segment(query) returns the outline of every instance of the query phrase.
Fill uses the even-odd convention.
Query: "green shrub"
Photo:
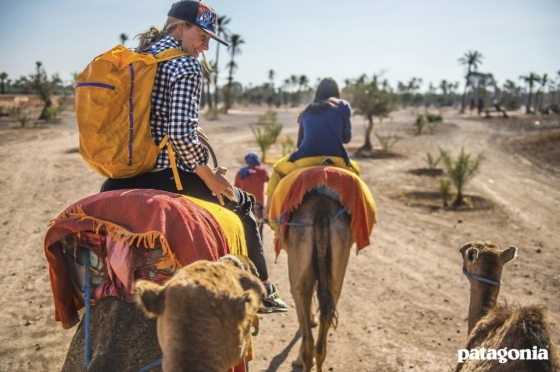
[[[426,123],[424,118],[423,115],[418,115],[416,120],[414,124],[413,124],[416,130],[415,129],[415,134],[417,135],[421,135],[422,133],[422,131]]]
[[[473,178],[479,173],[481,163],[484,159],[484,155],[480,154],[472,160],[471,154],[466,154],[462,147],[461,152],[456,160],[453,160],[447,152],[440,148],[439,148],[442,160],[447,172],[447,173],[457,190],[457,197],[453,204],[455,206],[459,206],[464,204],[463,195],[463,187]]]
[[[427,161],[428,165],[428,169],[432,170],[436,168],[441,159],[441,156],[434,160],[434,158],[430,153],[426,153],[426,157],[425,160]]]
[[[219,117],[219,110],[217,107],[213,106],[211,107],[209,106],[206,111],[206,114],[209,120],[217,120]]]
[[[11,117],[17,117],[21,114],[22,110],[22,107],[18,106],[11,106],[13,107],[9,107],[8,112]]]
[[[427,125],[428,133],[428,134],[433,135],[434,132],[437,126],[437,123],[433,122],[435,123],[430,123]]]
[[[259,116],[259,123],[256,125],[249,125],[261,150],[262,154],[261,158],[264,164],[266,160],[266,153],[270,148],[277,140],[282,130],[283,126],[282,124],[276,122],[276,111],[269,110],[263,115]]]
[[[438,190],[440,192],[443,202],[443,206],[446,207],[448,206],[448,202],[450,194],[450,183],[449,181],[444,179],[440,179],[439,181]]]
[[[291,137],[287,135],[284,140],[281,144],[282,148],[282,153],[283,157],[284,157],[292,153],[296,150],[296,141]]]
[[[258,119],[258,123],[259,125],[263,125],[271,123],[276,123],[277,117],[277,112],[273,110],[269,109],[262,115],[259,115]]]
[[[23,115],[18,117],[18,120],[20,123],[21,128],[24,128],[29,120],[29,117],[27,115]]]
[[[376,133],[374,133],[382,147],[382,151],[385,152],[389,151],[396,143],[397,142],[402,139],[402,138],[396,135],[385,136],[381,136]]]
[[[437,122],[442,122],[443,119],[441,115],[428,113],[427,115],[426,113],[426,117],[428,121],[428,122],[432,123]]]
[[[60,111],[56,108],[52,107],[48,107],[46,110],[45,115],[45,119],[47,123],[48,123],[54,120],[57,116],[59,112]]]

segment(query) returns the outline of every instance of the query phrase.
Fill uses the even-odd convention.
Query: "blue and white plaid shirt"
[[[181,56],[158,64],[151,100],[151,110],[150,121],[152,133],[156,144],[160,143],[167,133],[176,157],[177,166],[184,171],[193,172],[198,165],[206,165],[208,161],[208,150],[202,145],[197,132],[199,116],[199,108],[203,77],[201,65],[198,60],[190,56]],[[148,52],[155,56],[159,52],[172,48],[180,48],[179,43],[169,35],[152,45]],[[167,147],[164,147],[158,157],[155,168],[171,168]]]

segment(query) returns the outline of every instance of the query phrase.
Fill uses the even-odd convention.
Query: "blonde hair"
[[[174,17],[168,17],[164,25],[162,31],[153,25],[148,31],[139,34],[134,37],[139,39],[139,44],[136,51],[143,51],[149,48],[155,43],[160,40],[164,37],[169,35],[177,26],[181,24],[185,24],[189,28],[193,26],[193,24],[187,21],[182,20]]]

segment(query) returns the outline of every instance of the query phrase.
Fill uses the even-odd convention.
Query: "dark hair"
[[[335,80],[331,78],[324,78],[320,83],[317,89],[315,96],[314,101],[308,105],[300,115],[297,122],[299,122],[302,114],[308,113],[317,114],[317,113],[321,114],[325,112],[328,107],[335,107],[337,101],[332,99],[340,99],[340,91],[337,84]]]
[[[340,92],[337,84],[335,80],[331,78],[324,78],[320,83],[317,90],[314,101],[315,102],[328,100],[328,99],[333,97],[340,98]]]

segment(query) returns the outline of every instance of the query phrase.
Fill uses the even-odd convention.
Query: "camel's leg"
[[[314,341],[311,329],[312,323],[311,311],[312,299],[314,288],[314,274],[312,264],[312,243],[310,234],[305,234],[305,228],[293,226],[290,231],[289,240],[288,263],[291,292],[294,300],[302,337],[302,341],[298,358],[294,364],[303,366],[305,372],[310,372],[313,364],[314,350]]]
[[[332,275],[331,288],[334,303],[336,308],[341,292],[345,274],[349,258],[350,251],[352,243],[352,237],[348,226],[350,222],[348,215],[344,214],[337,220],[333,221],[330,227],[330,241],[332,256],[332,264],[331,271]],[[327,351],[327,335],[331,325],[327,322],[320,322],[319,332],[316,347],[315,355],[317,366],[317,372],[321,372],[323,363],[326,357]]]
[[[315,350],[315,354],[317,366],[317,372],[322,372],[322,366],[326,357],[327,351],[327,339],[328,331],[330,328],[330,324],[327,322],[320,321],[319,326],[319,331],[318,338]]]

